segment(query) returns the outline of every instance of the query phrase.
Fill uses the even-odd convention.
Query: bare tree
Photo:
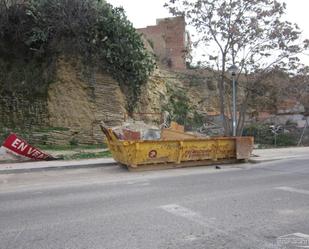
[[[227,69],[230,65],[236,65],[239,69],[237,76],[238,81],[244,79],[246,83],[242,100],[243,101],[239,101],[240,108],[237,133],[241,135],[245,119],[245,113],[247,109],[249,100],[257,89],[259,83],[267,77],[271,71],[277,68],[296,72],[301,63],[297,56],[308,46],[308,40],[301,42],[300,37],[301,32],[297,25],[283,20],[283,16],[287,5],[274,0],[188,0],[169,0],[165,5],[173,15],[184,15],[190,25],[194,26],[198,34],[197,45],[206,45],[208,53],[205,53],[209,59],[206,63],[207,66],[213,68],[217,78],[219,95],[220,111],[223,118],[223,122],[226,136],[231,133],[231,127],[226,117],[228,100],[226,94],[227,77],[226,73]]]

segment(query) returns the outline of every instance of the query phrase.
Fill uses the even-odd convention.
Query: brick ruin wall
[[[185,28],[186,26],[184,17],[180,16],[179,17],[167,18],[157,20],[157,25],[152,26],[148,26],[145,28],[138,29],[137,31],[145,36],[146,40],[148,40],[153,46],[154,52],[158,58],[160,63],[172,69],[186,69],[186,52],[187,48],[186,41],[186,32]]]

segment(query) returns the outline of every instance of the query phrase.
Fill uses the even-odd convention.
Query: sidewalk
[[[284,159],[294,158],[304,156],[309,156],[309,147],[292,147],[288,148],[282,148],[262,149],[257,149],[253,150],[252,155],[249,161],[249,162],[253,163],[257,163],[269,161]]]
[[[98,158],[96,159],[74,160],[66,160],[46,161],[34,162],[12,163],[8,163],[0,164],[0,174],[13,173],[20,173],[24,172],[44,170],[53,169],[61,169],[78,168],[99,167],[106,166],[115,165],[116,163],[113,158]],[[294,158],[304,156],[309,156],[309,147],[295,147],[291,148],[286,148],[264,149],[257,149],[253,151],[252,156],[248,162],[254,163],[258,163],[277,160],[283,159]]]

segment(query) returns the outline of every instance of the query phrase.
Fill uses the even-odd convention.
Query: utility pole
[[[237,69],[236,65],[232,65],[228,70],[230,73],[232,77],[232,82],[233,94],[232,99],[233,97],[232,120],[233,136],[236,136],[237,121],[236,114],[236,75],[238,71],[238,67]]]

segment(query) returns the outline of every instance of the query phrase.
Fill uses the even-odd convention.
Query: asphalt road
[[[253,165],[245,164],[219,169],[204,167],[135,173],[128,173],[124,168],[109,166],[98,168],[35,172],[31,173],[0,175],[0,249],[17,249],[21,248],[34,249],[89,249],[152,249],[157,248],[168,249],[182,249],[197,248],[206,249],[233,248],[237,249],[300,248],[299,241],[288,241],[285,245],[280,238],[285,235],[304,238],[301,242],[305,243],[306,234],[309,234],[309,157],[264,163]]]

